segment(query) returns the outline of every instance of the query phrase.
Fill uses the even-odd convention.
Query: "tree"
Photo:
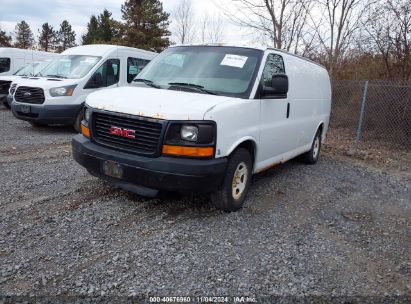
[[[121,43],[129,46],[156,51],[159,52],[171,44],[169,39],[170,33],[168,29],[169,23],[169,14],[163,11],[163,4],[158,0],[127,0],[121,8],[122,14],[122,18],[124,21],[120,32],[121,38]]]
[[[67,20],[65,20],[60,24],[60,29],[57,36],[58,38],[58,52],[61,52],[69,48],[76,46],[76,35],[71,26]]]
[[[269,41],[271,46],[279,49],[283,49],[290,51],[298,52],[300,45],[304,39],[308,16],[313,2],[313,0],[231,0],[235,5],[235,9],[231,11],[223,10],[230,20],[239,25],[249,29],[255,34],[262,36],[264,39]]]
[[[201,28],[200,35],[201,35],[200,39],[203,43],[207,42],[212,43],[222,42],[221,41],[224,35],[223,21],[220,15],[213,15],[211,16],[206,12],[203,17],[201,21]]]
[[[0,28],[0,47],[10,47],[12,39],[10,35],[6,35],[8,34],[4,31],[3,32]]]
[[[367,11],[366,7],[370,4],[370,0],[319,0],[320,9],[322,9],[320,13],[324,18],[320,18],[318,22],[314,22],[319,44],[325,54],[326,54],[324,63],[328,69],[331,76],[335,74],[340,66],[340,63],[344,55],[353,42],[354,35],[360,27],[363,14]]]
[[[100,37],[98,20],[97,19],[95,15],[92,15],[88,24],[87,25],[87,32],[86,34],[82,36],[82,45],[91,44],[98,42]]]
[[[29,25],[23,20],[24,21],[22,21],[16,25],[15,29],[16,41],[14,45],[14,46],[18,48],[27,49],[32,47],[34,43],[34,37]]]
[[[365,42],[365,51],[377,54],[382,61],[385,71],[381,74],[388,78],[399,78],[405,80],[411,79],[411,2],[408,0],[389,0],[377,2],[371,6],[370,11],[362,26],[365,29],[366,35],[362,42]]]
[[[41,49],[47,52],[48,51],[53,51],[56,49],[56,45],[57,33],[52,26],[47,23],[42,24],[42,29],[40,33],[39,40],[38,42]]]
[[[191,0],[182,0],[176,8],[174,12],[175,31],[178,39],[181,44],[193,42],[192,41],[194,38],[194,26],[195,28],[194,19],[194,15],[192,7]]]
[[[82,44],[107,43],[111,42],[116,35],[116,27],[117,29],[116,23],[112,18],[112,13],[105,8],[103,12],[97,17],[94,15],[91,16],[89,22],[87,26],[87,33],[82,36]]]

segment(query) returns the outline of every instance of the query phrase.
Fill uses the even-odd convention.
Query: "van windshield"
[[[46,76],[50,77],[63,78],[78,79],[83,77],[98,63],[101,58],[97,56],[79,55],[59,55],[57,59],[52,60],[50,64],[43,70],[39,76]]]
[[[44,61],[42,62],[37,62],[31,63],[21,68],[14,73],[14,75],[19,76],[35,76],[43,69],[50,64],[50,61]]]
[[[10,62],[11,64],[10,58],[0,58],[0,73],[9,71],[10,69]]]
[[[144,81],[144,83],[164,89],[183,89],[189,91],[198,92],[200,88],[205,92],[214,94],[244,98],[249,98],[250,93],[262,58],[263,52],[259,50],[246,48],[213,46],[184,46],[182,47],[173,47],[166,50],[152,60],[136,78],[135,81]]]

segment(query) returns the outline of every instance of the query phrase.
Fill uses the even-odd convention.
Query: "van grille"
[[[0,94],[7,94],[9,93],[9,89],[10,87],[11,81],[8,81],[0,80]]]
[[[39,88],[29,87],[23,86],[19,86],[16,91],[14,98],[17,102],[31,103],[36,104],[40,104],[44,103],[45,100],[44,93],[43,89]]]
[[[93,138],[97,143],[114,148],[140,154],[151,155],[152,156],[158,152],[162,133],[162,123],[134,116],[103,113],[97,112],[93,112],[92,117],[92,134]],[[128,138],[110,133],[110,128],[113,127],[120,128],[123,130],[131,130],[135,131],[133,134],[135,138]]]

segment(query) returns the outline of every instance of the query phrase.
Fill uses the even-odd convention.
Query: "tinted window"
[[[85,87],[86,88],[96,88],[107,87],[116,84],[119,80],[120,64],[120,60],[116,59],[109,59],[97,69]]]
[[[9,71],[10,69],[10,58],[0,58],[0,73]]]
[[[127,82],[130,83],[135,77],[150,61],[151,60],[147,60],[129,57],[127,60]]]
[[[270,87],[271,85],[272,80],[272,76],[276,74],[285,74],[285,69],[283,60],[282,56],[281,56],[277,54],[269,54],[267,57],[266,63],[263,72],[263,82],[264,86]]]

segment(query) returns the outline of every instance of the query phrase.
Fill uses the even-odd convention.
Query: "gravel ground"
[[[291,296],[411,296],[411,182],[410,171],[385,171],[325,154],[314,167],[292,161],[255,176],[245,208],[235,213],[224,213],[213,209],[207,197],[164,194],[154,199],[147,199],[117,189],[91,176],[71,159],[70,140],[74,133],[68,128],[33,128],[27,123],[14,119],[9,111],[0,108],[1,143],[0,152],[0,296],[30,295],[35,296],[145,296],[149,295],[182,296],[208,295]]]

